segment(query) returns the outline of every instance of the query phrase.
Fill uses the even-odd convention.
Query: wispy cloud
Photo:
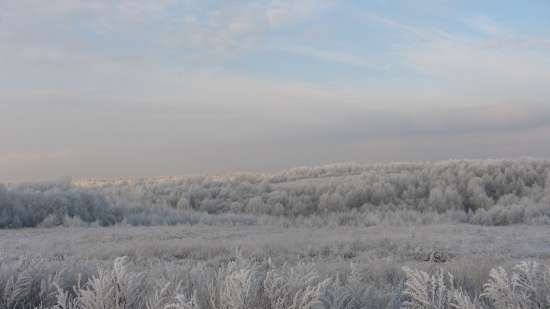
[[[430,41],[444,39],[457,39],[449,33],[443,30],[439,29],[428,29],[420,27],[407,24],[399,21],[395,19],[389,18],[378,14],[372,13],[364,14],[368,20],[375,23],[381,24],[403,34],[404,34],[416,41],[419,40],[426,41]]]
[[[258,47],[264,38],[270,31],[314,18],[329,8],[333,4],[333,0],[284,0],[280,1],[268,0],[261,1],[250,1],[221,3],[214,8],[205,11],[199,10],[185,16],[180,28],[169,34],[173,39],[180,42],[184,46],[189,46],[195,48],[205,48],[222,52],[238,49],[247,49]]]
[[[445,136],[450,137],[468,134],[505,133],[526,131],[550,126],[550,107],[543,104],[513,104],[509,103],[484,106],[459,107],[426,109],[421,107],[413,112],[405,112],[389,109],[372,109],[356,110],[347,114],[340,114],[341,118],[335,117],[334,122],[329,121],[312,131],[319,132],[324,132],[325,136],[335,136],[337,140],[367,141],[371,139],[382,139],[388,137],[401,138],[431,136]]]
[[[385,17],[371,14],[369,18],[373,22],[384,25],[405,36],[412,36],[414,39],[405,39],[399,43],[398,54],[402,64],[427,77],[432,78],[432,82],[447,88],[493,98],[485,104],[491,104],[513,100],[525,100],[529,101],[538,100],[544,95],[550,95],[548,87],[544,86],[550,82],[550,46],[544,38],[535,38],[524,35],[520,35],[485,16],[475,16],[463,21],[470,27],[483,34],[483,37],[469,35],[462,32],[453,32],[437,29],[428,29],[411,25]],[[537,45],[538,49],[526,48],[530,45]]]
[[[519,33],[512,28],[497,22],[493,19],[485,15],[476,15],[464,19],[463,21],[465,25],[477,32],[485,35],[484,46],[499,49],[511,48],[522,49],[531,48],[550,49],[550,39],[548,38]]]
[[[343,52],[319,49],[301,46],[289,46],[287,47],[278,47],[274,49],[276,50],[312,58],[324,61],[331,62],[348,65],[359,67],[380,70],[384,68],[369,61],[368,61],[366,57],[359,56],[352,54]]]
[[[57,152],[16,152],[0,153],[0,165],[15,165],[29,163],[35,163],[40,162],[44,163],[50,161],[58,161],[62,160],[67,159],[71,152],[65,151],[59,151]]]
[[[141,23],[153,20],[164,14],[177,0],[160,0],[156,1],[140,0],[120,0],[116,1],[102,0],[53,0],[46,2],[34,0],[5,0],[0,3],[1,14],[3,25],[23,27],[35,25],[44,22],[53,22],[58,25],[60,21],[71,21],[72,18],[78,18],[85,24],[97,29],[102,28],[106,30],[111,30],[131,24]]]
[[[471,28],[479,32],[488,36],[497,37],[504,37],[513,35],[513,31],[504,27],[504,26],[499,24],[489,17],[485,15],[477,15],[469,17],[464,19],[464,23]]]

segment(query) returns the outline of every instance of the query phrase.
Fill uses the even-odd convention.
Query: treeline
[[[270,215],[292,217],[355,210],[373,211],[378,210],[411,210],[423,212],[431,211],[441,213],[453,210],[472,212],[482,209],[488,210],[497,205],[507,207],[515,205],[548,203],[550,199],[550,161],[530,159],[512,160],[446,161],[435,163],[414,163],[371,165],[360,165],[354,164],[294,169],[273,175],[253,175],[247,174],[224,177],[192,177],[152,178],[86,182],[85,186],[97,188],[110,202],[125,207],[155,207],[201,211],[209,213],[223,213],[227,212]]]
[[[42,224],[47,226],[60,225],[68,220],[76,220],[86,223],[95,223],[105,226],[114,224],[121,221],[123,215],[121,210],[114,207],[100,194],[89,189],[76,188],[65,182],[54,182],[50,183],[23,184],[11,187],[0,186],[0,228],[12,228],[35,227]]]
[[[533,159],[513,160],[460,160],[431,163],[404,163],[373,165],[341,164],[310,168],[297,168],[274,174],[240,174],[221,177],[174,177],[78,181],[58,184],[29,184],[0,188],[0,227],[24,227],[35,226],[47,219],[54,225],[64,218],[77,218],[85,222],[97,221],[102,225],[108,225],[121,221],[135,225],[149,225],[191,223],[207,223],[255,224],[258,218],[265,220],[285,219],[290,222],[303,221],[314,217],[320,223],[325,217],[348,221],[359,226],[361,218],[368,218],[369,224],[402,218],[415,222],[429,216],[479,224],[500,225],[518,223],[550,223],[550,161]]]

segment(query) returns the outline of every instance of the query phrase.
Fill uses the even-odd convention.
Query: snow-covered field
[[[145,261],[149,259],[207,261],[211,259],[222,259],[234,255],[236,248],[248,256],[292,262],[303,260],[336,263],[361,263],[378,259],[392,260],[399,263],[422,261],[423,255],[435,250],[451,255],[448,262],[476,257],[476,261],[487,258],[504,260],[533,258],[542,259],[550,258],[550,229],[546,226],[519,225],[499,227],[488,227],[463,224],[446,224],[444,225],[390,226],[381,225],[365,228],[342,227],[320,228],[287,228],[280,226],[175,226],[141,227],[121,226],[106,228],[60,228],[8,230],[0,230],[0,251],[3,258],[19,258],[23,256],[59,257],[92,261],[109,261],[119,256],[129,256],[136,261]]]

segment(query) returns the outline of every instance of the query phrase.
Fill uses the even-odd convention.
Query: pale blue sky
[[[448,0],[402,1],[263,0],[257,1],[146,0],[0,0],[0,171],[0,180],[30,180],[65,176],[84,177],[261,171],[341,161],[433,160],[437,159],[532,156],[550,156],[550,27],[550,1],[452,1]]]

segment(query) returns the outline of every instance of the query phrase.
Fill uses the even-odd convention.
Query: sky
[[[546,0],[519,1],[425,0],[368,1],[338,0],[225,0],[0,0],[0,181],[25,181],[62,178],[204,174],[274,171],[290,167],[352,161],[357,162],[422,161],[470,158],[550,157],[550,2]]]

